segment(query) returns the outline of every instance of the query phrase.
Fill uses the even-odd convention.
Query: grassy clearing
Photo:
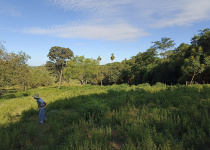
[[[151,86],[144,84],[136,86],[128,86],[124,85],[102,86],[93,86],[89,85],[83,86],[63,87],[59,90],[55,87],[40,88],[30,90],[23,96],[0,101],[0,138],[2,141],[0,144],[0,149],[36,149],[98,149],[120,149],[124,150],[141,149],[149,150],[154,149],[210,149],[210,85],[200,85],[184,86],[180,85],[174,86],[166,86],[162,84]],[[42,126],[38,126],[38,112],[36,102],[31,96],[38,92],[42,98],[48,103],[46,113],[48,121]]]

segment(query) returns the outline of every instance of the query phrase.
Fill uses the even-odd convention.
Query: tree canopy
[[[54,70],[52,69],[59,70],[60,70],[59,80],[58,89],[60,88],[62,78],[63,70],[66,65],[67,60],[71,59],[73,56],[73,51],[68,48],[61,47],[55,46],[53,47],[49,50],[49,54],[47,56],[49,57],[50,61],[48,62],[48,66],[49,70]],[[52,65],[49,65],[50,64]]]

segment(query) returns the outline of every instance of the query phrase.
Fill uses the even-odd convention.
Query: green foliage
[[[63,67],[65,64],[67,59],[71,59],[72,56],[73,58],[73,52],[68,48],[66,48],[55,46],[53,47],[49,50],[48,58],[49,56],[50,61],[54,62],[57,66],[58,67]]]
[[[120,77],[123,71],[124,66],[123,65],[122,63],[117,62],[113,63],[107,64],[104,66],[106,70],[104,73],[105,78],[104,79],[104,84],[107,85],[116,83],[118,84],[122,83],[122,79]]]
[[[30,56],[29,56],[23,52],[19,52],[18,54],[12,53],[8,53],[4,50],[0,50],[0,87],[11,87],[17,85],[24,88],[25,91],[26,89],[26,88],[29,84],[30,77],[28,65],[26,63]]]
[[[48,71],[47,71],[45,66],[41,66],[39,67],[31,68],[30,71],[31,72],[30,85],[31,88],[36,88],[40,86],[48,86],[52,85],[54,81],[53,82],[53,78],[50,75]]]
[[[47,56],[49,57],[50,61],[47,66],[48,66],[48,69],[52,71],[52,69],[54,73],[55,72],[59,70],[60,71],[59,78],[58,90],[60,87],[63,74],[63,69],[65,68],[67,60],[71,59],[73,56],[73,51],[68,48],[61,47],[55,46],[53,47],[49,50],[49,54]]]
[[[192,39],[191,45],[186,44],[182,43],[174,50],[170,50],[168,49],[174,46],[173,41],[168,38],[161,38],[161,41],[156,41],[152,47],[145,52],[137,54],[136,56],[131,58],[130,60],[135,60],[135,63],[133,63],[131,69],[133,73],[134,77],[134,84],[146,83],[147,82],[151,84],[155,84],[156,82],[160,82],[165,83],[169,85],[171,84],[175,84],[179,83],[184,84],[188,81],[192,84],[194,80],[198,83],[209,83],[210,79],[209,62],[209,58],[210,54],[209,52],[210,34],[209,29],[205,29],[198,34],[194,36]],[[156,56],[156,50],[160,50],[162,54],[163,58],[162,60]]]
[[[99,62],[97,60],[86,58],[83,56],[75,56],[75,57],[67,62],[67,66],[64,70],[64,76],[68,82],[71,79],[76,79],[80,80],[81,84],[84,84],[82,85],[89,83],[93,84],[97,83],[97,78],[99,71]]]
[[[197,84],[186,86],[182,85],[170,86],[161,83],[151,86],[147,83],[136,86],[129,86],[125,84],[108,86],[90,86],[92,85],[79,86],[61,87],[60,90],[54,87],[32,89],[28,90],[28,96],[12,98],[8,100],[0,101],[0,138],[2,141],[0,144],[0,149],[98,149],[153,149],[173,149],[177,150],[184,149],[209,149],[210,142],[210,130],[209,126],[210,120],[210,86]],[[30,96],[37,92],[48,104],[46,114],[48,122],[41,126],[38,125],[38,113],[36,101]]]
[[[170,53],[167,52],[167,50],[175,45],[174,41],[172,40],[171,39],[171,38],[164,37],[160,39],[162,40],[160,41],[151,42],[154,43],[153,47],[161,51],[160,55],[164,58],[163,59],[167,58],[168,57]]]
[[[183,67],[182,65],[183,76],[189,75],[192,76],[191,83],[190,81],[191,85],[195,76],[202,73],[209,65],[208,57],[204,58],[204,61],[202,60],[203,50],[201,46],[200,45],[197,49],[197,51],[194,47],[192,50],[195,54],[196,52],[196,56],[192,56],[186,59],[185,59]]]
[[[102,60],[100,56],[98,56],[97,60],[100,62]]]
[[[111,57],[112,62],[115,58],[115,57],[113,53],[112,52],[110,59]]]

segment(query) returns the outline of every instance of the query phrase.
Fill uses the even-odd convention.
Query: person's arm
[[[44,108],[47,104],[46,101],[45,103],[44,101]]]
[[[45,107],[47,103],[46,102],[42,103],[45,104],[40,106],[41,108]]]
[[[38,108],[40,108],[40,103],[37,99]]]

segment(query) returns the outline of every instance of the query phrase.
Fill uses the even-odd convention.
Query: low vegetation
[[[12,92],[13,96],[9,97],[9,95],[1,97],[0,106],[0,150],[17,149],[28,149],[32,150],[41,149],[66,149],[90,149],[94,150],[117,149],[128,150],[143,149],[147,150],[156,149],[171,149],[175,150],[188,149],[210,149],[210,85],[199,85],[199,84],[184,86],[185,85],[167,86],[161,83],[158,83],[152,86],[148,84],[142,84],[135,86],[129,86],[125,84],[108,86],[93,86],[93,85],[62,87],[58,91],[57,87],[44,87],[36,89],[29,89],[25,92]],[[47,122],[43,125],[38,125],[38,111],[36,102],[31,96],[37,92],[48,103],[46,112]]]

